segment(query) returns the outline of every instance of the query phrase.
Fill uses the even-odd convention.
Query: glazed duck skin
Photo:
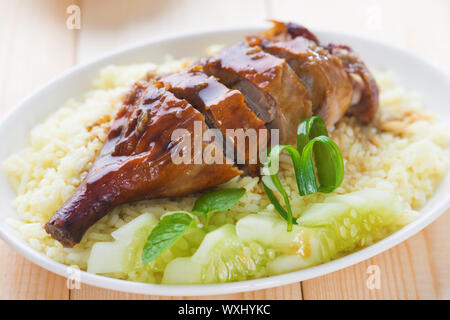
[[[311,116],[311,102],[308,97],[307,90],[295,73],[284,60],[264,52],[259,46],[251,47],[244,43],[240,43],[233,46],[225,48],[214,56],[200,61],[205,72],[216,77],[227,86],[241,91],[245,98],[245,102],[251,109],[265,124],[270,129],[279,129],[279,140],[281,144],[295,144],[297,127],[301,120]]]
[[[216,128],[220,130],[224,137],[227,137],[227,129],[242,130],[246,131],[252,128],[256,132],[258,148],[254,153],[249,152],[251,146],[246,141],[244,145],[238,143],[237,139],[229,137],[234,149],[230,155],[236,159],[238,164],[242,164],[245,172],[253,176],[259,175],[259,161],[257,152],[264,151],[267,145],[267,139],[260,139],[259,134],[261,129],[266,129],[264,124],[247,106],[244,101],[244,96],[237,90],[233,90],[226,87],[215,78],[207,75],[200,71],[201,68],[198,67],[188,70],[163,76],[158,79],[167,89],[180,99],[185,99],[204,115],[207,123],[212,128]]]
[[[317,37],[306,28],[295,23],[286,23],[273,20],[274,26],[263,34],[263,36],[277,42],[290,41],[300,37],[315,44],[322,52],[325,52],[334,59],[338,59],[341,63],[351,82],[353,88],[353,92],[350,105],[347,111],[347,114],[354,116],[365,125],[371,122],[379,105],[379,89],[373,76],[365,64],[351,48],[347,46],[339,44],[326,44],[320,43]],[[333,82],[338,85],[343,85],[335,82]]]
[[[355,53],[350,47],[344,45],[328,44],[328,50],[335,56],[341,60],[347,72],[352,76],[352,80],[356,93],[353,98],[352,103],[348,111],[349,114],[354,116],[364,124],[369,124],[374,117],[379,105],[379,89],[373,76],[364,63]]]
[[[295,72],[305,86],[308,90],[308,95],[311,100],[313,113],[323,118],[328,128],[332,127],[345,113],[349,107],[352,99],[353,90],[351,79],[344,68],[341,61],[337,58],[329,54],[327,50],[316,44],[317,39],[304,28],[294,32],[295,28],[290,24],[285,25],[276,22],[273,28],[259,35],[251,36],[248,39],[250,45],[259,45],[267,52],[285,60]],[[289,29],[295,36],[290,35]]]
[[[187,195],[228,181],[242,172],[223,160],[223,164],[183,164],[176,164],[172,161],[171,152],[178,152],[183,139],[194,139],[194,135],[185,136],[175,141],[170,140],[174,129],[185,129],[192,133],[194,129],[194,121],[202,122],[203,130],[207,130],[207,126],[202,115],[184,100],[177,99],[174,95],[164,89],[145,83],[136,83],[132,93],[119,112],[111,128],[104,146],[86,177],[70,199],[66,201],[45,226],[47,233],[67,247],[72,247],[80,241],[88,228],[118,205],[139,200]],[[209,142],[203,142],[203,150],[208,146]],[[192,160],[196,156],[192,147]]]

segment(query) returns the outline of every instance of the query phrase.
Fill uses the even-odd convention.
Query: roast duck
[[[308,29],[296,24],[273,21],[273,27],[264,33],[248,36],[246,41],[226,48],[212,56],[199,59],[188,69],[172,74],[157,75],[135,83],[112,124],[105,144],[83,182],[79,186],[72,197],[64,203],[45,226],[45,230],[65,247],[72,247],[80,242],[87,229],[118,205],[146,199],[185,196],[224,183],[234,177],[244,174],[256,176],[260,173],[258,160],[247,156],[244,150],[234,149],[234,154],[242,160],[239,164],[227,161],[226,148],[220,148],[222,162],[209,163],[203,162],[174,163],[171,157],[172,151],[190,153],[192,159],[199,156],[194,148],[184,151],[186,139],[196,140],[195,134],[181,136],[174,141],[171,137],[175,129],[183,129],[193,133],[195,125],[201,124],[201,129],[214,128],[225,134],[227,129],[279,129],[279,144],[295,144],[298,123],[306,117],[318,115],[324,119],[329,129],[345,114],[352,115],[364,124],[371,122],[378,105],[378,87],[366,66],[348,46],[322,43]],[[211,147],[215,141],[201,142],[203,148]],[[268,144],[268,140],[258,139],[259,143]]]

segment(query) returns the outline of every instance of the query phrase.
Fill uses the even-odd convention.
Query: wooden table
[[[74,65],[109,51],[140,40],[150,39],[154,36],[188,30],[256,23],[268,18],[274,18],[297,21],[311,27],[331,29],[348,32],[394,44],[408,49],[450,72],[450,40],[450,0],[421,1],[401,0],[366,1],[354,0],[333,1],[329,0],[308,1],[298,0],[229,0],[225,1],[205,0],[84,0],[79,1],[59,0],[0,0],[0,115],[4,113],[32,90]],[[238,299],[450,299],[450,293],[450,218],[448,212],[433,224],[407,241],[384,253],[349,268],[318,278],[272,289],[213,297]],[[67,290],[66,280],[39,267],[26,260],[0,240],[0,299],[164,299],[164,297],[127,294],[83,285],[80,290]],[[81,30],[66,29],[67,6],[75,4],[81,8]],[[381,289],[371,290],[366,287],[368,265],[378,265],[381,271]]]

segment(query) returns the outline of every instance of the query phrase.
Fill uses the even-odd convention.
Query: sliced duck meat
[[[333,60],[338,59],[347,73],[352,84],[352,96],[350,106],[347,111],[347,114],[353,115],[364,124],[368,124],[373,118],[378,107],[379,90],[375,80],[365,64],[350,47],[338,44],[326,44],[320,43],[317,37],[306,28],[295,23],[286,23],[273,20],[274,26],[264,33],[264,38],[274,41],[290,41],[294,39],[301,38],[309,41],[317,46],[315,51],[324,56],[332,57]],[[332,81],[336,84],[339,85],[336,81]]]
[[[266,125],[270,129],[279,129],[279,139],[281,144],[295,144],[297,125],[305,118],[311,116],[311,102],[308,97],[307,90],[286,61],[263,51],[260,46],[250,46],[245,43],[241,43],[224,49],[212,57],[201,59],[200,63],[203,67],[204,72],[218,78],[220,82],[231,88],[237,89],[244,94],[246,104]]]
[[[87,175],[70,199],[66,201],[45,226],[47,232],[66,247],[72,247],[79,242],[88,228],[118,205],[134,201],[164,197],[173,197],[187,195],[225,182],[243,173],[231,164],[227,164],[222,153],[222,164],[218,163],[207,164],[203,161],[196,165],[196,160],[206,148],[211,147],[211,142],[205,142],[200,138],[202,146],[198,152],[192,146],[197,138],[193,132],[197,125],[205,132],[208,128],[201,113],[194,109],[187,101],[179,99],[163,88],[141,82],[135,85],[130,96],[125,102],[113,123],[104,146]],[[174,161],[173,154],[187,153],[189,161]],[[182,134],[173,139],[173,134],[177,128],[188,134]]]
[[[379,105],[379,89],[373,76],[365,64],[351,48],[344,45],[328,44],[327,47],[331,54],[341,60],[345,69],[351,77],[354,89],[354,93],[352,103],[348,111],[349,114],[354,116],[364,124],[369,124],[374,117]]]
[[[163,85],[179,99],[185,99],[202,113],[205,117],[207,123],[210,127],[219,129],[222,134],[224,143],[228,140],[229,144],[225,144],[225,149],[229,158],[233,158],[242,168],[245,173],[255,176],[259,174],[259,152],[264,152],[267,146],[267,131],[263,121],[258,118],[253,111],[248,108],[244,101],[244,96],[237,90],[230,89],[218,81],[215,77],[209,76],[201,71],[201,65],[197,67],[184,71],[163,76],[158,79]],[[232,148],[227,150],[227,146]]]
[[[351,79],[344,68],[340,59],[331,55],[328,51],[315,43],[316,38],[304,28],[296,31],[292,24],[287,24],[275,23],[274,27],[262,34],[248,37],[248,41],[251,46],[257,45],[262,47],[264,51],[276,56],[284,59],[294,71],[308,90],[308,94],[312,104],[312,113],[323,118],[328,128],[332,127],[345,113],[349,107],[352,99],[353,89]]]

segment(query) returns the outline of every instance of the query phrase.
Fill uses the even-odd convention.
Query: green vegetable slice
[[[343,182],[344,172],[343,160],[338,145],[330,139],[324,121],[319,117],[315,116],[304,120],[300,124],[297,131],[297,149],[292,146],[278,145],[271,148],[269,152],[267,164],[263,168],[263,173],[268,174],[270,178],[270,181],[264,176],[262,180],[265,191],[269,199],[279,213],[288,223],[287,227],[288,231],[292,231],[292,226],[295,222],[292,216],[292,212],[288,196],[280,181],[278,173],[279,154],[286,149],[292,159],[299,195],[304,196],[318,192],[329,193],[336,189]],[[283,197],[286,209],[280,204],[273,191],[277,190]]]
[[[327,136],[322,135],[314,138],[306,145],[301,156],[300,171],[301,179],[302,183],[299,186],[299,191],[301,195],[308,195],[318,192],[329,193],[336,189],[342,182],[344,177],[344,168],[343,159],[339,148],[336,143]],[[317,168],[317,179],[316,176],[315,168]]]
[[[299,152],[293,146],[287,145],[276,145],[270,149],[268,160],[268,173],[275,173],[270,175],[270,179],[273,185],[271,186],[263,178],[263,184],[265,191],[269,198],[271,202],[275,207],[280,214],[288,223],[288,231],[292,231],[292,225],[297,223],[293,217],[289,199],[288,195],[285,190],[281,183],[280,179],[278,175],[278,169],[279,157],[282,151],[286,150],[289,154],[291,156],[294,167],[295,172],[299,172],[300,156]],[[282,195],[286,207],[286,211],[279,202],[270,187],[273,187]],[[296,175],[297,183],[299,187],[301,183],[300,179],[300,175]]]
[[[297,131],[297,149],[302,155],[302,151],[309,142],[312,139],[319,136],[328,136],[328,132],[325,124],[322,118],[317,116],[313,116],[302,121],[299,125]]]
[[[263,246],[255,241],[244,243],[240,241],[237,235],[235,226],[231,224],[226,224],[206,235],[201,244],[193,256],[175,259],[168,264],[163,276],[162,283],[167,284],[187,284],[210,283],[219,283],[244,280],[263,276],[267,273],[265,266],[270,259],[268,252]]]
[[[170,214],[163,217],[152,231],[147,239],[142,255],[142,260],[143,264],[147,264],[155,259],[163,252],[174,244],[184,233],[184,232],[196,224],[192,216],[186,212],[176,212],[171,214]]]

